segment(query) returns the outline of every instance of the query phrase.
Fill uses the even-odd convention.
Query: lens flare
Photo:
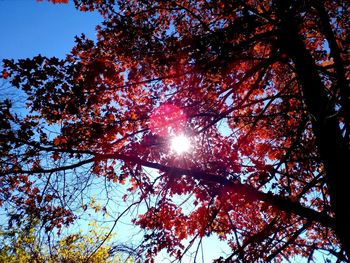
[[[149,127],[153,133],[163,137],[172,136],[170,135],[178,134],[182,132],[186,124],[187,120],[186,116],[183,110],[178,107],[174,105],[168,104],[167,103],[160,106],[152,112],[149,123]]]

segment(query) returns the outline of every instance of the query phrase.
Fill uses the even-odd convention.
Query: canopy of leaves
[[[71,224],[80,210],[79,195],[89,194],[89,180],[94,177],[104,179],[109,185],[127,185],[124,197],[114,201],[125,202],[127,208],[140,207],[132,222],[144,230],[144,239],[139,252],[149,261],[164,249],[172,256],[181,259],[191,246],[198,246],[206,236],[216,235],[230,246],[232,253],[221,257],[234,262],[279,262],[297,255],[312,260],[314,252],[331,254],[340,261],[348,261],[350,254],[350,220],[348,178],[350,119],[349,60],[349,2],[338,0],[308,0],[302,1],[280,0],[216,1],[80,0],[74,0],[76,7],[84,11],[98,10],[106,20],[97,29],[98,39],[96,43],[83,35],[76,38],[76,45],[64,60],[39,56],[30,59],[4,60],[2,77],[27,95],[27,112],[20,114],[12,107],[11,98],[2,100],[0,115],[1,138],[0,149],[1,154],[0,201],[4,207],[17,206],[22,212],[40,217],[47,231]],[[174,155],[169,148],[171,137],[182,134],[191,140],[191,150],[181,155]],[[126,210],[115,215],[115,224],[125,214]],[[109,213],[107,205],[102,211]]]

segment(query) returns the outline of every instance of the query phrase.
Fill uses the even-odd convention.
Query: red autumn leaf
[[[2,70],[2,78],[7,79],[9,77],[9,73],[8,72],[4,70],[3,72]]]

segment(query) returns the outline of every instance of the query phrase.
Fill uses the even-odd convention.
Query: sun
[[[173,137],[171,140],[171,150],[175,152],[179,155],[189,151],[191,144],[189,138],[184,135],[180,135]]]

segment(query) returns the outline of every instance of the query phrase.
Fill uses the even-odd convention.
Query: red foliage
[[[0,200],[4,202],[11,194],[26,211],[38,213],[47,223],[48,229],[70,223],[74,217],[59,200],[66,200],[66,190],[77,188],[69,174],[85,183],[88,176],[105,177],[109,183],[125,184],[127,190],[121,199],[128,203],[139,198],[140,208],[147,211],[136,216],[134,223],[145,230],[145,239],[141,247],[148,260],[163,249],[180,260],[187,248],[183,245],[214,234],[229,244],[233,251],[226,262],[280,261],[297,255],[311,257],[315,250],[328,251],[345,262],[350,255],[348,193],[346,179],[347,163],[350,159],[349,146],[350,123],[349,114],[348,65],[343,58],[348,47],[346,23],[349,19],[346,4],[340,1],[153,1],[74,0],[75,5],[82,10],[98,10],[105,18],[105,23],[97,29],[98,39],[97,44],[83,36],[76,38],[76,45],[65,60],[39,56],[23,60],[4,60],[3,77],[27,94],[29,114],[22,120],[14,113],[8,100],[1,109],[1,132],[7,140],[1,139],[2,169]],[[169,136],[179,133],[191,137],[192,150],[179,156],[169,150]],[[72,180],[63,186],[58,183],[46,194],[45,182],[53,181],[52,177]],[[46,132],[50,125],[60,128],[53,133]],[[38,178],[44,183],[38,188],[34,183]],[[145,167],[159,170],[152,174]]]

